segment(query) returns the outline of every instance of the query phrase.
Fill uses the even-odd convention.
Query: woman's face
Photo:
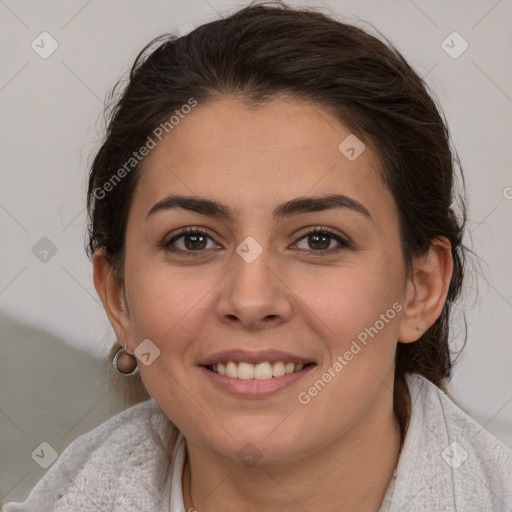
[[[138,364],[147,391],[189,440],[218,455],[235,460],[245,455],[263,461],[292,460],[311,454],[343,436],[348,436],[391,411],[395,348],[403,315],[407,284],[400,244],[397,210],[392,197],[379,178],[378,159],[368,145],[363,151],[349,138],[350,130],[319,107],[288,99],[277,99],[253,109],[231,98],[224,97],[208,105],[198,105],[148,154],[134,195],[127,226],[124,275],[127,316],[124,339],[132,352],[145,339],[152,355],[145,358],[152,364]],[[179,195],[203,201],[173,208],[168,198]],[[231,377],[214,372],[210,364],[230,362]],[[346,197],[315,208],[315,202],[334,195]],[[290,375],[281,363],[304,363]],[[202,234],[181,234],[184,229],[194,228]],[[223,216],[209,202],[219,203]],[[248,378],[253,370],[259,378]],[[271,363],[252,365],[235,363]]]

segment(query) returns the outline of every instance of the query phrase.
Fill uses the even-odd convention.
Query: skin
[[[163,411],[186,436],[188,458],[183,475],[185,510],[194,507],[199,511],[344,511],[379,510],[399,456],[400,432],[392,407],[395,344],[414,342],[441,314],[453,268],[448,240],[435,240],[428,253],[415,259],[412,275],[406,275],[401,249],[396,204],[379,177],[379,160],[369,145],[355,161],[349,161],[337,148],[351,131],[320,107],[281,96],[255,108],[227,96],[210,103],[197,106],[147,157],[132,202],[127,226],[124,284],[117,282],[101,249],[94,256],[94,283],[120,343],[131,353],[145,339],[150,339],[161,352],[149,367],[138,363],[144,385]],[[295,384],[269,397],[252,398],[236,397],[218,389],[201,372],[196,364],[215,351],[235,349],[280,349],[314,360],[318,365]],[[403,309],[305,406],[296,397],[317,381],[348,348],[359,333],[376,322],[395,302]],[[270,214],[280,203],[303,196],[321,196],[334,193],[343,194],[363,203],[373,219],[347,208],[303,213],[275,221]],[[234,209],[235,217],[230,221],[182,209],[163,210],[147,218],[148,210],[171,193],[199,196],[219,201]],[[159,245],[190,225],[208,233],[198,257],[187,257],[167,251]],[[341,245],[332,237],[319,249],[303,228],[325,226],[351,241],[352,247],[328,253]],[[256,260],[249,264],[235,252],[238,245],[250,235],[264,250]],[[244,465],[236,453],[250,441],[262,457],[251,467]],[[190,239],[180,238],[173,246],[192,253]]]

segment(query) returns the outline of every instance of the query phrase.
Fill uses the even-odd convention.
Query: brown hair
[[[426,253],[435,237],[446,237],[451,243],[453,273],[445,305],[438,320],[414,343],[397,345],[395,377],[395,411],[404,434],[407,425],[409,400],[404,377],[407,372],[421,374],[441,388],[450,376],[452,365],[448,341],[450,308],[460,294],[465,266],[465,249],[462,240],[466,218],[463,175],[460,171],[462,192],[455,194],[454,163],[460,168],[460,160],[451,145],[447,122],[430,95],[425,83],[392,45],[351,24],[343,23],[312,9],[295,9],[282,4],[264,4],[250,5],[228,17],[202,25],[185,36],[164,35],[151,42],[138,56],[131,70],[128,83],[117,102],[113,100],[118,83],[110,97],[113,107],[108,113],[106,139],[95,157],[90,174],[88,195],[89,229],[88,255],[102,246],[121,281],[127,219],[140,165],[136,166],[103,197],[97,197],[112,177],[144,143],[156,127],[192,98],[200,105],[212,101],[221,94],[231,94],[257,105],[280,93],[307,101],[329,110],[380,157],[383,180],[395,199],[399,212],[400,234],[405,267],[410,272],[413,256]],[[138,374],[130,385],[135,397],[130,404],[148,397]],[[457,197],[461,211],[457,215],[452,206]]]

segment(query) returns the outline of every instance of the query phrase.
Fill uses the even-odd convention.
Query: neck
[[[378,511],[381,505],[398,460],[401,443],[401,434],[399,424],[393,412],[392,397],[385,407],[386,414],[375,414],[362,420],[357,426],[305,459],[291,464],[269,464],[259,463],[249,468],[236,461],[220,459],[196,444],[187,442],[187,458],[184,469],[182,481],[185,510],[196,510],[200,512],[208,512],[222,510],[228,512],[241,510],[255,512],[260,510],[286,512],[296,511],[299,507],[310,512],[320,511],[327,512]]]

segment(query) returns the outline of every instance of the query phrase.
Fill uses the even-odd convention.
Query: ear
[[[122,282],[116,279],[114,271],[105,254],[104,248],[100,248],[93,254],[93,279],[96,290],[102,302],[107,315],[120,344],[133,352],[131,330],[131,325],[129,313],[126,303],[126,299]]]
[[[403,313],[398,333],[398,342],[409,343],[418,340],[421,336],[437,319],[440,315],[445,303],[453,271],[453,263],[451,253],[451,245],[447,237],[440,237],[433,241],[427,253],[413,260],[413,266],[412,275],[407,278],[406,295]]]

